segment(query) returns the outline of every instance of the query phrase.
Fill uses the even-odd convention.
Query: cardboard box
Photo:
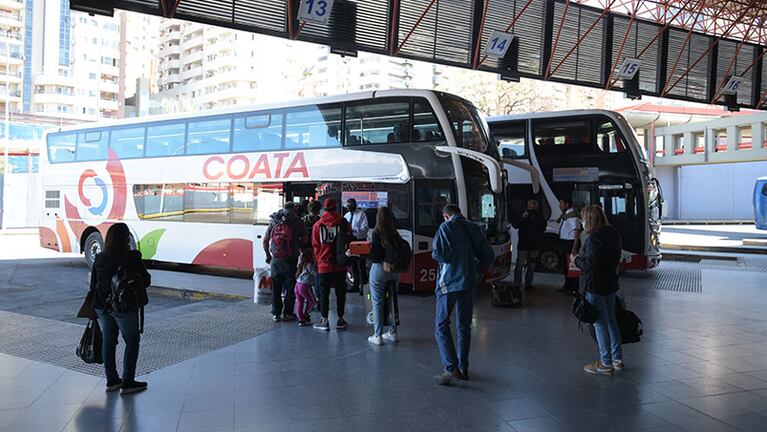
[[[371,248],[370,242],[366,241],[351,241],[349,245],[350,252],[354,255],[366,255],[370,254]]]

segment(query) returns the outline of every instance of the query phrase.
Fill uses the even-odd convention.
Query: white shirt
[[[581,229],[581,220],[577,217],[575,209],[571,208],[565,211],[565,219],[561,222],[560,226],[559,235],[560,239],[565,240],[575,240],[577,231]]]
[[[350,223],[354,237],[360,240],[365,240],[367,238],[369,227],[367,216],[365,212],[361,209],[357,209],[354,213],[347,212],[344,216],[345,220]]]

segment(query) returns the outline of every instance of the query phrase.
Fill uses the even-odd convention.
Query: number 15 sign
[[[298,19],[301,21],[310,21],[325,24],[329,19],[334,0],[301,0],[300,7],[298,13]]]
[[[515,37],[513,34],[495,30],[488,41],[484,49],[484,54],[487,56],[499,57],[500,58],[504,57],[512,42]]]

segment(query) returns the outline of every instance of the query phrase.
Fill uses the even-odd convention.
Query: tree
[[[446,73],[444,84],[440,85],[440,89],[461,96],[474,103],[482,111],[489,116],[505,115],[517,112],[533,112],[548,109],[542,102],[534,81],[528,80],[523,80],[519,82],[507,82],[499,79],[498,75],[489,73],[467,70],[452,69]]]

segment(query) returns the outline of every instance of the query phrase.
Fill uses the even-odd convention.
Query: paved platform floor
[[[582,365],[596,358],[596,346],[587,333],[580,333],[568,310],[570,300],[552,291],[560,283],[555,275],[538,275],[539,287],[528,294],[529,306],[523,309],[500,310],[491,308],[486,294],[480,296],[475,314],[471,363],[472,380],[448,388],[435,385],[432,378],[440,369],[433,337],[433,298],[408,297],[402,312],[401,343],[376,347],[365,342],[370,328],[362,325],[364,312],[360,298],[353,296],[346,315],[352,326],[345,332],[324,333],[287,323],[257,337],[157,370],[143,377],[151,384],[146,392],[130,396],[104,393],[104,379],[23,358],[0,354],[0,432],[9,431],[355,431],[695,431],[765,431],[767,415],[767,275],[757,266],[707,266],[676,262],[665,270],[670,273],[688,265],[701,288],[690,292],[650,288],[651,278],[630,276],[621,282],[629,305],[644,321],[645,340],[625,347],[626,370],[612,377],[585,375]]]
[[[767,231],[756,229],[754,225],[662,225],[661,240],[662,248],[668,249],[697,250],[708,248],[725,249],[739,253],[763,253],[765,247],[761,245],[744,245],[744,240],[752,240],[767,239]]]

